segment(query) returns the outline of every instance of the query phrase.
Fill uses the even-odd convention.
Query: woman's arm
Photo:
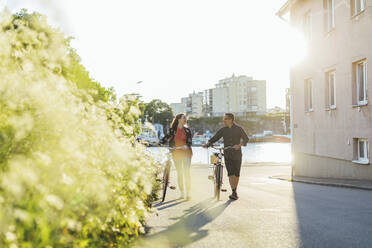
[[[187,128],[186,131],[187,129],[187,138],[186,143],[190,148],[192,145],[192,137],[193,137],[191,129]]]
[[[161,139],[159,143],[162,144],[166,144],[164,143],[168,142],[172,135],[172,133],[171,129],[169,129],[166,135]]]

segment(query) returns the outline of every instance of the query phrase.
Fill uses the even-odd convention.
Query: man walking
[[[248,137],[243,128],[235,123],[235,118],[234,114],[230,113],[226,113],[223,119],[224,123],[224,127],[219,130],[208,142],[207,144],[202,147],[207,148],[217,141],[222,137],[224,141],[224,147],[233,147],[233,149],[226,149],[224,153],[225,159],[225,163],[228,174],[229,182],[232,190],[232,194],[228,197],[233,200],[238,200],[237,187],[239,182],[240,172],[242,160],[242,155],[241,146],[246,146],[248,141]]]

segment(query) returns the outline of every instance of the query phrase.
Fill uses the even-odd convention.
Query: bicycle
[[[163,203],[165,199],[168,185],[170,189],[175,190],[176,188],[176,186],[169,186],[170,171],[171,170],[172,160],[172,155],[170,151],[186,149],[187,148],[183,146],[181,147],[173,147],[175,148],[168,147],[169,151],[166,156],[165,167],[164,167],[162,179],[161,179],[163,187],[162,197],[162,201]]]
[[[222,159],[224,155],[223,151],[234,148],[232,146],[226,147],[218,147],[210,146],[214,149],[219,151],[212,154],[210,158],[213,165],[213,175],[208,176],[208,179],[213,180],[214,184],[214,198],[217,198],[218,202],[220,199],[220,191],[224,192],[228,191],[226,189],[222,189],[223,179],[223,166]]]

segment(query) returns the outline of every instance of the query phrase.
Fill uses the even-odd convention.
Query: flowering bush
[[[143,221],[149,210],[148,204],[152,199],[154,191],[156,167],[152,159],[145,155],[144,148],[136,144],[129,138],[138,132],[137,120],[140,114],[133,99],[123,98],[117,104],[112,90],[107,90],[91,79],[63,34],[47,25],[46,18],[38,14],[28,14],[24,11],[16,15],[12,15],[6,12],[2,14],[0,28],[0,247],[122,247],[130,244],[131,239],[143,231]]]

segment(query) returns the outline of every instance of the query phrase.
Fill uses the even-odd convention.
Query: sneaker
[[[232,200],[237,200],[239,198],[236,192],[234,192],[228,197]]]

